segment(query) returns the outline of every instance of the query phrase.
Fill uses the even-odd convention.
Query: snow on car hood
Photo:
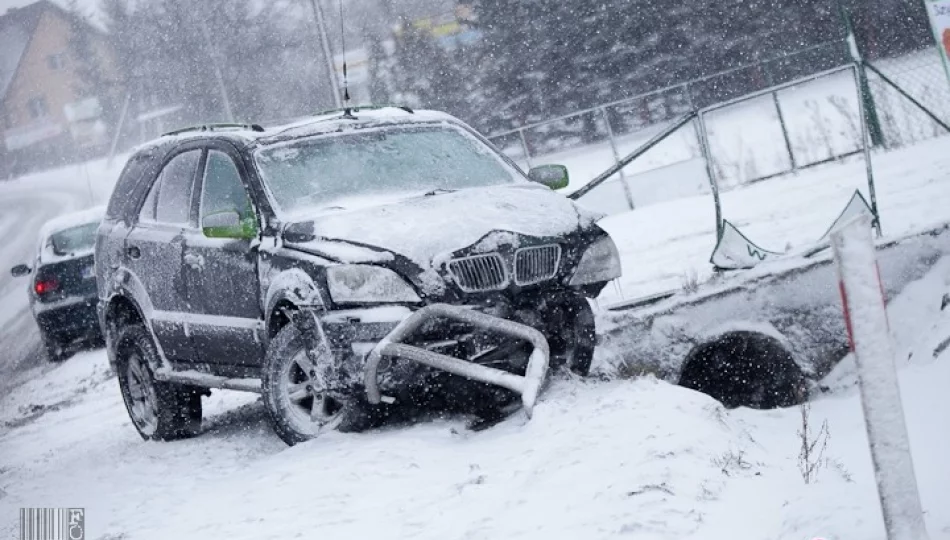
[[[430,267],[432,260],[471,245],[492,231],[508,231],[528,236],[546,237],[563,235],[593,224],[601,216],[575,206],[572,201],[542,186],[524,185],[466,189],[450,193],[414,198],[390,204],[318,216],[313,221],[315,235],[324,240],[344,241],[388,250],[408,258],[423,268]],[[308,243],[300,243],[299,247],[306,249]]]

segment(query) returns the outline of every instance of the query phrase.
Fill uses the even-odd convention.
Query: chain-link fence
[[[881,136],[875,143],[889,147],[903,146],[946,133],[950,120],[950,82],[929,22],[928,10],[931,2],[922,0],[893,3],[888,9],[877,9],[865,3],[844,1],[841,13],[843,26],[853,33],[854,43],[865,63],[872,108],[869,118],[871,130],[879,129]]]
[[[950,121],[950,85],[936,49],[931,46],[862,64],[857,82],[849,72],[838,71],[805,88],[788,82],[805,81],[855,63],[847,41],[833,41],[635,96],[490,136],[494,143],[526,168],[541,163],[559,162],[569,164],[576,184],[582,185],[644,143],[674,119],[686,113],[741,99],[745,106],[728,109],[729,118],[711,111],[705,118],[714,158],[710,166],[725,188],[756,181],[856,154],[862,150],[861,115],[866,114],[872,143],[894,148],[944,134]],[[616,177],[627,185],[630,177],[669,167],[698,167],[684,164],[702,158],[696,132],[682,129],[618,172]],[[617,210],[633,208],[644,203],[629,189],[615,190],[612,199],[621,199]],[[757,129],[751,131],[744,117],[754,117]],[[866,79],[868,92],[856,92]],[[650,202],[652,193],[639,194]]]
[[[758,180],[853,153],[862,147],[853,80],[843,72],[837,81],[823,81],[827,88],[800,93],[787,84],[848,65],[852,61],[845,41],[834,41],[698,78],[676,85],[493,135],[489,139],[526,168],[544,162],[568,163],[576,185],[581,185],[649,140],[676,118],[693,111],[736,100],[750,101],[741,108],[729,108],[729,120],[713,111],[705,119],[714,156],[712,168],[724,186]],[[604,186],[597,198],[617,211],[663,200],[682,191],[678,188],[657,191],[650,184],[658,181],[650,171],[660,171],[660,177],[682,176],[705,171],[700,142],[695,129],[682,129],[671,135],[615,175],[622,186]],[[742,115],[756,117],[757,132],[743,131]],[[845,140],[830,131],[844,131],[852,140]],[[682,186],[691,194],[702,186]],[[762,93],[751,101],[744,98],[755,93]]]
[[[948,133],[944,126],[950,123],[950,83],[937,47],[928,47],[899,56],[868,61],[868,80],[873,97],[874,105],[884,138],[882,143],[889,147],[901,146]]]
[[[834,41],[770,58],[649,92],[640,95],[590,108],[504,132],[493,134],[489,138],[507,153],[530,168],[534,157],[599,143],[610,142],[611,152],[620,145],[618,139],[628,135],[640,133],[642,137],[648,137],[646,132],[686,112],[733,99],[766,88],[845,64],[850,60],[845,43]]]

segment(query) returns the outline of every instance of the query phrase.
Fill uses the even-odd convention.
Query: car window
[[[193,150],[178,155],[166,164],[150,191],[140,213],[140,220],[185,225],[189,223],[193,187],[195,175],[201,154],[201,150]]]
[[[242,222],[249,221],[256,221],[251,201],[243,184],[239,171],[231,158],[225,153],[212,150],[208,156],[203,183],[200,214],[202,219],[206,216],[221,212],[234,211],[238,213]]]
[[[92,250],[95,243],[95,235],[98,227],[98,223],[91,223],[70,228],[53,234],[50,238],[51,246],[54,254],[61,256]]]
[[[134,197],[139,193],[136,189],[143,178],[154,165],[157,158],[155,150],[146,150],[132,156],[127,163],[122,172],[111,197],[106,212],[107,219],[114,219],[125,216],[130,210],[129,206],[134,205]]]
[[[139,221],[150,222],[155,222],[155,215],[157,196],[161,183],[161,175],[152,186],[142,207],[139,214]]]

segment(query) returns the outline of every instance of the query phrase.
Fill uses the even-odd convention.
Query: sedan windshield
[[[347,208],[349,204],[361,200],[390,199],[394,196],[421,196],[468,188],[507,184],[524,181],[519,172],[507,164],[488,147],[473,137],[458,129],[446,126],[414,127],[389,128],[311,138],[278,147],[269,147],[257,152],[256,160],[265,182],[280,208],[285,212],[293,214],[308,209]]]
[[[92,250],[95,243],[95,235],[98,227],[98,223],[91,223],[66,229],[56,233],[51,236],[50,241],[53,253],[60,256]]]

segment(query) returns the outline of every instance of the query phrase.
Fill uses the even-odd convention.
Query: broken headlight
[[[621,267],[618,251],[610,236],[605,236],[587,248],[568,284],[574,286],[609,281],[621,276]]]
[[[329,292],[334,302],[346,304],[357,303],[361,304],[372,303],[417,303],[421,301],[418,295],[408,283],[396,273],[386,268],[367,265],[344,265],[328,267],[327,272],[327,280]]]

